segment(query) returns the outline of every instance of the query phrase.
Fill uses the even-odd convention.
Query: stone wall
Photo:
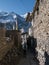
[[[38,57],[37,57],[40,62],[40,65],[46,65],[46,61],[48,61],[49,59],[47,60],[47,55],[49,57],[49,0],[39,0],[39,1],[37,0],[37,4],[39,2],[39,5],[38,5],[38,11],[36,7],[35,12],[34,12],[34,18],[32,18],[33,19],[34,25],[33,25],[33,29],[34,29],[34,36],[37,39],[37,48],[36,49],[38,51]],[[49,64],[47,64],[47,65],[49,65]],[[33,16],[33,13],[32,16]],[[45,53],[46,53],[46,54]],[[48,62],[47,63],[48,63]]]

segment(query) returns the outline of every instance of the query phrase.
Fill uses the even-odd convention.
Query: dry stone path
[[[35,59],[32,53],[28,52],[27,53],[26,57],[23,57],[20,61],[18,65],[39,65],[38,61],[36,60],[38,59]]]
[[[5,56],[3,59],[3,60],[0,61],[0,65],[39,65],[39,64],[37,60],[38,59],[35,59],[34,55],[36,54],[34,53],[35,54],[32,53],[27,51],[26,56],[25,58],[22,54],[22,52],[20,53],[17,52],[17,48],[13,47]]]

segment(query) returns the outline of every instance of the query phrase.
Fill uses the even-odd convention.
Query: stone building
[[[17,30],[6,30],[6,34],[5,32],[6,36],[6,37],[10,37],[12,41],[13,40],[14,41],[14,45],[18,48],[21,44],[21,32]]]
[[[3,59],[3,58],[9,49],[11,49],[11,48],[13,44],[13,40],[10,40],[7,44],[7,37],[5,37],[6,33],[5,35],[6,30],[4,28],[0,28],[0,60]]]
[[[33,21],[33,33],[35,39],[36,37],[37,41],[37,45],[36,49],[38,52],[38,57],[37,57],[40,63],[40,65],[49,65],[49,0],[36,0],[36,3],[33,11],[31,16],[30,17],[30,21],[34,20]]]
[[[20,31],[14,30],[5,30],[4,28],[0,28],[0,61],[3,59],[8,52],[9,51],[14,47],[12,46],[14,46],[19,49],[21,44],[21,36]]]

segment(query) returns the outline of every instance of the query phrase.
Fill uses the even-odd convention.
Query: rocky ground
[[[14,45],[11,50],[9,50],[7,54],[5,56],[0,62],[0,65],[14,65],[18,64],[21,57],[21,54],[18,52],[16,47]]]
[[[21,53],[23,52],[18,51],[16,47],[14,47],[9,51],[8,52],[5,56],[0,62],[0,65],[39,65],[39,61],[35,58],[35,54],[31,53],[33,52],[27,51],[27,52],[25,56]]]

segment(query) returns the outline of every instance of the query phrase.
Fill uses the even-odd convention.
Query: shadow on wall
[[[30,35],[27,40],[27,44],[28,50],[30,50],[34,55],[34,56],[38,55],[36,53],[37,41],[33,36],[31,37]]]
[[[47,52],[45,52],[45,65],[49,65],[49,54],[48,56]]]
[[[32,49],[33,47],[33,52],[35,56],[36,57],[37,57],[37,53],[38,54],[36,50],[37,44],[37,39],[33,37],[33,43],[32,47],[33,45]]]
[[[32,36],[32,37],[29,36],[28,40],[27,38],[27,42],[28,50],[29,48],[33,55],[33,58],[37,63],[39,65],[39,62],[37,58],[38,54],[37,50],[36,52],[37,43],[37,39]]]

